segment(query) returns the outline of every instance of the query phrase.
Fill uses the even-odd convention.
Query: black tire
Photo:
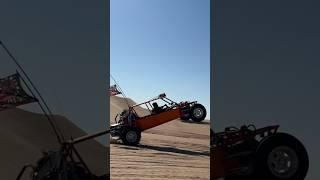
[[[191,119],[195,122],[200,122],[204,120],[207,114],[206,110],[204,106],[200,104],[196,104],[193,106],[192,107],[190,111],[190,115]]]
[[[141,131],[139,129],[132,127],[127,127],[122,131],[121,138],[122,142],[126,145],[134,146],[138,144],[139,144],[139,143],[141,139]]]
[[[309,166],[309,161],[307,152],[305,148],[301,142],[294,137],[288,134],[284,133],[278,133],[271,136],[262,141],[257,150],[255,155],[253,175],[254,175],[255,179],[264,180],[303,180],[307,173]]]

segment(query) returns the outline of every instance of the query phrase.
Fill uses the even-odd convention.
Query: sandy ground
[[[12,109],[0,112],[0,141],[1,145],[0,152],[1,165],[0,172],[0,179],[9,180],[16,178],[23,165],[28,164],[34,164],[42,155],[42,150],[46,151],[49,150],[56,150],[60,147],[52,130],[48,122],[43,115],[26,111],[19,109]],[[108,158],[107,154],[109,149],[94,140],[90,140],[76,146],[85,161],[88,165],[92,172],[98,175],[104,174],[108,171],[109,167],[107,167]],[[87,134],[75,125],[72,122],[61,116],[55,116],[56,121],[57,123],[64,133],[66,138],[73,137],[77,137]],[[29,179],[26,174],[22,179]]]
[[[180,120],[175,120],[170,122],[146,131],[142,133],[142,139],[140,145],[137,147],[124,146],[114,141],[110,146],[111,160],[110,158],[111,174],[111,179],[114,180],[139,180],[172,179],[191,180],[200,179],[198,180],[210,179],[209,142],[209,122],[205,122],[197,124],[187,122],[183,122]],[[126,107],[126,103],[122,98],[116,97],[111,97],[111,117]],[[134,103],[131,99],[127,102]]]

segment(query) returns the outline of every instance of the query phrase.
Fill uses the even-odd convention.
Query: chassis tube
[[[106,134],[110,133],[110,130],[104,130],[106,131],[102,131],[94,134],[82,136],[83,137],[79,137],[75,139],[72,139],[68,141],[66,142],[70,144],[75,144],[85,141],[89,139],[92,139]]]

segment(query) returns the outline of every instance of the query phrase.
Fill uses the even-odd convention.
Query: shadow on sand
[[[201,152],[186,150],[173,147],[169,147],[167,146],[163,147],[159,146],[145,145],[141,145],[141,144],[137,146],[139,148],[143,148],[157,151],[164,152],[175,153],[187,155],[198,156],[210,156],[210,153],[208,152]],[[126,147],[126,149],[132,149],[134,148],[130,148]]]
[[[184,123],[198,124],[210,124],[210,122],[209,121],[195,122],[191,120],[179,120]]]

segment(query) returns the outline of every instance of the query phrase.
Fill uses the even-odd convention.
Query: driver
[[[160,108],[156,102],[155,102],[151,105],[153,105],[153,109],[152,112],[153,114],[157,114],[165,111],[161,106]]]

